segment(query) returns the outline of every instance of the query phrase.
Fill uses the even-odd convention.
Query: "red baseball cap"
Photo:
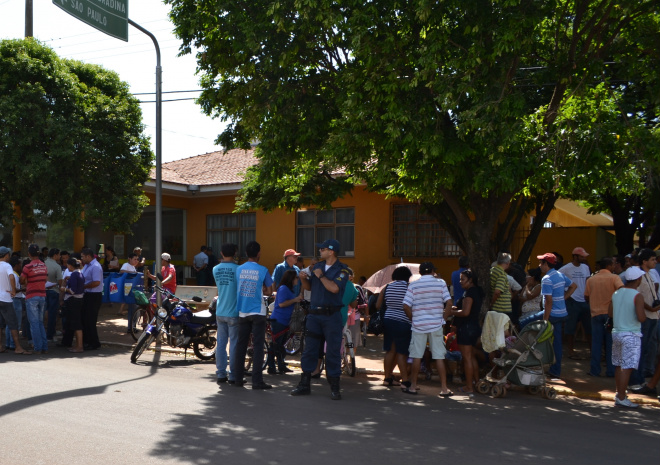
[[[556,265],[557,261],[557,259],[555,255],[551,253],[545,253],[545,254],[537,256],[537,259],[542,260],[544,260],[549,263],[553,265]]]
[[[293,249],[287,249],[284,253],[284,258],[285,258],[289,256],[300,256],[301,254],[297,252]]]
[[[572,254],[573,255],[578,255],[583,257],[587,257],[589,255],[585,250],[585,249],[581,247],[577,247],[573,249]]]

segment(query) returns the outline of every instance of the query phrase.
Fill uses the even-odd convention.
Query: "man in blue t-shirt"
[[[217,380],[218,385],[227,382],[234,385],[235,379],[231,367],[235,358],[238,333],[238,325],[239,321],[237,305],[237,295],[236,272],[238,265],[233,261],[238,248],[236,244],[223,244],[221,248],[222,261],[211,270],[218,290],[218,296],[216,302],[217,338],[216,354]],[[230,344],[229,353],[230,362],[229,366],[231,370],[227,371],[227,346],[228,340]]]
[[[561,374],[561,367],[563,348],[562,344],[563,328],[564,323],[568,318],[568,314],[565,301],[571,296],[577,287],[569,278],[555,269],[557,265],[557,259],[555,255],[551,253],[547,253],[536,257],[540,260],[539,267],[544,275],[541,282],[541,293],[544,299],[544,310],[543,319],[548,321],[553,325],[554,335],[553,347],[555,354],[555,363],[549,367],[548,373],[552,376],[559,378]]]
[[[246,253],[248,261],[236,269],[237,291],[237,307],[239,319],[238,339],[236,347],[236,356],[231,366],[231,370],[235,376],[235,386],[242,387],[245,360],[250,336],[252,334],[253,346],[252,389],[272,389],[271,385],[264,383],[262,374],[267,311],[263,297],[264,293],[270,294],[272,280],[266,267],[258,264],[260,257],[260,244],[255,241],[251,241],[246,246]]]

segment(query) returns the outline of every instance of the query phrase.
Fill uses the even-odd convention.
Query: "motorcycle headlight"
[[[161,319],[165,319],[167,317],[168,313],[166,309],[162,308],[161,307],[158,311],[158,315]]]

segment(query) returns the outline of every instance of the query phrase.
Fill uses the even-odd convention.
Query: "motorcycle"
[[[217,327],[216,318],[209,310],[196,313],[192,311],[193,306],[187,303],[166,289],[154,285],[156,292],[160,292],[163,300],[152,319],[140,336],[131,355],[131,362],[135,363],[145,350],[156,340],[160,340],[172,347],[183,348],[185,358],[188,349],[192,347],[193,351],[197,357],[203,360],[212,360],[215,356]],[[193,301],[202,302],[201,298],[194,296]],[[157,278],[162,279],[159,273]]]

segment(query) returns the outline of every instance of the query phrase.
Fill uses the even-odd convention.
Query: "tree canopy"
[[[658,47],[659,20],[656,0],[410,0],[348,0],[218,1],[166,0],[185,54],[196,48],[203,92],[199,101],[205,111],[230,122],[218,139],[226,148],[242,146],[257,138],[259,163],[248,171],[239,204],[240,208],[294,208],[309,204],[325,206],[363,181],[371,189],[421,202],[468,254],[483,282],[496,251],[508,249],[525,212],[536,207],[536,235],[558,196],[569,194],[574,179],[591,175],[587,161],[598,156],[604,166],[611,153],[592,149],[605,134],[588,129],[597,123],[587,118],[580,121],[579,137],[563,137],[570,122],[568,107],[588,109],[600,84],[602,93],[615,92],[630,78],[645,79],[657,91]],[[658,93],[649,92],[649,108],[657,108]],[[331,176],[339,170],[346,176]]]
[[[0,179],[0,222],[11,224],[14,204],[21,209],[21,221],[35,228],[34,211],[54,221],[85,226],[89,220],[101,220],[107,230],[126,231],[138,219],[148,201],[142,190],[143,184],[147,181],[153,158],[144,129],[139,101],[130,94],[128,85],[115,73],[99,66],[61,58],[51,49],[33,39],[5,40],[0,42],[0,154],[2,159],[3,175]]]

